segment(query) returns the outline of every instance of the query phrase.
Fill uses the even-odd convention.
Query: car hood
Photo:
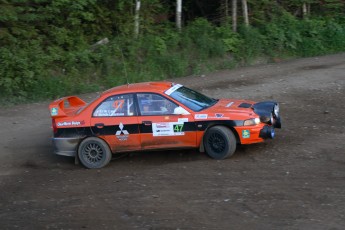
[[[252,118],[257,117],[252,108],[252,105],[256,103],[255,102],[246,100],[224,99],[219,99],[219,101],[214,105],[204,110],[199,112],[200,113],[208,114],[208,116],[220,118],[223,117],[229,117],[233,119],[241,119]]]

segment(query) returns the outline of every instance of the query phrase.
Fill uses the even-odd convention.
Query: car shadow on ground
[[[209,161],[216,161],[203,152],[200,152],[196,149],[181,149],[179,150],[149,151],[145,151],[122,153],[114,154],[112,159],[108,167],[116,164],[116,165],[120,164],[124,167],[128,166],[132,166],[136,164],[139,166],[152,166],[194,162]],[[75,158],[71,157],[56,155],[53,153],[37,156],[35,159],[31,158],[24,162],[21,166],[26,169],[43,170],[52,170],[56,169],[73,170],[79,170],[84,168],[81,163],[75,165]],[[267,143],[259,143],[261,144],[243,145],[238,145],[236,151],[233,156],[224,160],[235,160],[237,161],[251,158],[263,151],[266,147]]]
[[[129,164],[133,165],[134,164],[151,166],[184,163],[198,162],[205,161],[216,161],[208,156],[205,152],[200,152],[196,149],[182,149],[180,150],[175,150],[153,151],[148,151],[132,152],[120,154],[114,154],[114,155],[110,163],[110,167],[113,164],[119,164],[124,165]],[[230,158],[224,160],[239,160],[247,157],[260,145],[243,146],[239,145],[236,152]]]

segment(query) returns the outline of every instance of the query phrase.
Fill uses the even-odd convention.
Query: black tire
[[[88,137],[81,142],[78,149],[78,156],[80,161],[85,167],[90,169],[101,168],[108,164],[111,160],[112,154],[106,142],[99,138],[93,137]]]
[[[206,152],[210,157],[218,160],[227,158],[233,155],[236,149],[236,139],[233,133],[229,128],[222,126],[214,126],[209,129],[206,133],[203,139],[204,145]]]

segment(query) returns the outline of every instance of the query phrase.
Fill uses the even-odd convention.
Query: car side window
[[[115,95],[107,98],[106,100],[102,101],[94,111],[93,114],[94,117],[106,117],[127,116],[134,116],[135,114],[135,107],[133,101],[133,95],[131,94],[126,94],[122,95]]]
[[[157,94],[149,93],[138,93],[137,95],[139,107],[141,115],[165,115],[174,114],[174,110],[178,107],[178,105],[162,96]]]

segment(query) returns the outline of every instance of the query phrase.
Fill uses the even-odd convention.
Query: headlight
[[[260,117],[260,121],[263,123],[269,124],[273,124],[274,122],[273,114],[272,113],[268,116],[262,116]]]
[[[276,104],[274,107],[274,113],[275,117],[279,117],[279,104]]]
[[[255,118],[253,119],[245,120],[244,122],[244,126],[249,126],[256,125],[260,123],[260,119],[259,118]]]

